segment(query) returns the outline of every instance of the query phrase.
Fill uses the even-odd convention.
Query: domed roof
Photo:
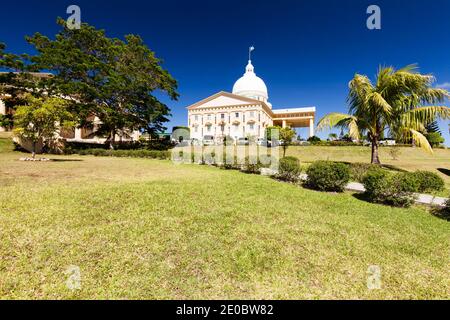
[[[239,79],[235,83],[233,87],[232,93],[238,95],[267,102],[268,98],[268,92],[267,87],[262,79],[257,76],[254,72],[254,68],[252,64],[250,59],[247,66],[245,74]]]

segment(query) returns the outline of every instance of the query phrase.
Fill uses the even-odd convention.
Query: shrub
[[[389,153],[393,161],[394,160],[398,160],[399,157],[401,153],[401,151],[400,147],[397,146],[393,146],[388,149],[388,153]]]
[[[424,192],[441,191],[443,190],[445,186],[445,182],[444,181],[440,176],[435,173],[427,171],[418,171],[414,172],[414,174],[418,184],[418,192]]]
[[[298,181],[301,170],[300,162],[298,158],[288,156],[290,157],[285,157],[279,160],[279,166],[277,178],[281,180],[286,181],[294,182]]]
[[[241,168],[241,171],[246,173],[259,174],[261,166],[261,164],[257,157],[249,157],[247,156],[244,160],[244,162]]]
[[[350,171],[347,165],[342,163],[338,163],[327,161],[316,161],[307,169],[307,173],[308,177],[306,183],[307,186],[311,188],[323,191],[331,191],[342,192],[345,188],[350,179]]]
[[[95,149],[85,149],[83,150],[73,150],[74,153],[78,153],[80,155],[108,156],[117,157],[123,157],[146,158],[159,159],[163,160],[171,158],[171,151],[149,150],[144,149],[132,150],[117,150]]]
[[[370,172],[364,177],[363,181],[367,197],[371,202],[387,204],[400,207],[409,207],[415,200],[414,192],[417,192],[419,186],[417,180],[412,173],[390,173],[380,170]]]
[[[372,171],[381,170],[382,170],[378,165],[367,163],[351,163],[349,164],[350,174],[352,181],[362,182],[367,173]]]
[[[445,205],[442,210],[443,214],[447,217],[449,217],[450,215],[450,195],[449,198],[446,202]]]
[[[319,142],[322,140],[318,137],[316,136],[312,136],[308,138],[307,141],[310,142]]]

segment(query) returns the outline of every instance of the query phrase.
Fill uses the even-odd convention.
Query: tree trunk
[[[115,139],[115,130],[113,129],[112,131],[111,129],[110,136],[111,134],[109,147],[112,151],[114,149]]]
[[[287,145],[283,144],[283,157],[287,156],[286,155],[286,153]]]
[[[372,146],[371,163],[374,164],[381,164],[380,160],[379,159],[379,154],[378,150],[379,146],[378,143],[378,139],[374,138],[373,140],[372,138]]]

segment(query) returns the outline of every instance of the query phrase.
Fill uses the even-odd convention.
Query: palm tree
[[[366,75],[356,74],[349,84],[349,90],[348,101],[350,114],[332,113],[325,116],[319,121],[318,128],[320,130],[326,127],[333,127],[348,128],[350,137],[359,140],[362,135],[366,134],[372,146],[372,156],[371,163],[380,164],[378,152],[379,142],[386,130],[395,138],[411,139],[418,146],[431,153],[432,149],[426,138],[422,133],[426,125],[439,118],[445,119],[450,118],[450,109],[445,106],[435,105],[443,102],[446,98],[450,97],[449,92],[443,89],[431,88],[435,78],[431,75],[422,75],[417,70],[417,66],[411,65],[398,70],[391,67],[380,67],[374,85]]]

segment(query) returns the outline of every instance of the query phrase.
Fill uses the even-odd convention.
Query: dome
[[[257,76],[254,72],[254,68],[252,64],[250,59],[246,67],[246,71],[244,75],[239,79],[235,83],[233,87],[232,93],[238,95],[262,101],[267,102],[268,98],[268,92],[267,87],[262,79]]]

